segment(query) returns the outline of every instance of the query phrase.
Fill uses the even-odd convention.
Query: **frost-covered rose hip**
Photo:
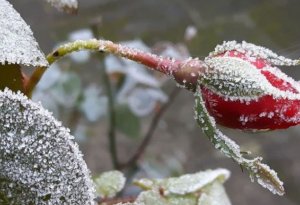
[[[64,46],[54,52],[50,58],[50,62],[54,61],[58,58],[72,51],[78,50],[83,48],[94,49],[109,53],[135,61],[155,70],[171,76],[181,85],[194,92],[197,90],[197,86],[201,85],[201,92],[207,109],[217,123],[227,127],[248,130],[270,130],[287,128],[300,123],[300,84],[286,75],[277,68],[277,66],[294,66],[299,64],[300,60],[293,60],[280,56],[265,48],[244,42],[238,44],[234,41],[226,42],[222,45],[217,46],[215,50],[203,61],[196,58],[191,58],[183,60],[162,57],[136,49],[134,49],[109,41],[92,39],[88,41],[78,41]]]
[[[287,128],[300,123],[300,87],[299,83],[289,77],[278,69],[277,66],[293,66],[299,64],[299,60],[291,60],[278,55],[267,49],[244,42],[239,44],[234,41],[230,41],[218,46],[205,60],[207,67],[204,72],[200,76],[200,82],[202,89],[202,95],[209,113],[215,118],[216,122],[227,127],[236,128],[246,130],[269,130]]]
[[[74,51],[85,49],[95,50],[112,54],[129,59],[142,64],[154,70],[170,76],[185,88],[193,92],[195,97],[195,119],[202,129],[202,130],[216,148],[239,164],[243,169],[248,171],[253,182],[255,180],[265,188],[269,189],[274,194],[282,195],[285,193],[283,185],[276,172],[267,165],[263,163],[261,157],[252,158],[245,151],[240,149],[239,145],[222,133],[216,126],[216,122],[228,127],[246,130],[269,130],[286,128],[300,123],[300,87],[298,83],[280,71],[276,66],[291,66],[298,65],[300,60],[292,60],[279,56],[267,49],[244,42],[239,44],[234,41],[225,43],[218,47],[203,61],[196,58],[191,58],[184,60],[169,58],[156,55],[136,49],[130,48],[110,41],[93,39],[86,41],[78,41],[61,46],[48,56],[48,61],[51,63],[63,56]],[[33,74],[34,78],[29,79],[33,88],[40,76],[39,72],[37,75]]]

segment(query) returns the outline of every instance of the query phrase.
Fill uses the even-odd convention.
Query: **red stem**
[[[172,75],[172,74],[180,69],[180,67],[181,61],[170,58],[167,58],[163,57],[150,53],[145,52],[137,49],[131,48],[117,44],[114,43],[110,41],[105,41],[100,40],[100,45],[104,46],[102,50],[100,46],[100,51],[103,50],[102,51],[114,54],[134,61],[142,64],[157,71],[161,72],[168,75]]]

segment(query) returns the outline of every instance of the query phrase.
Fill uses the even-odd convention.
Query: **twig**
[[[84,49],[93,50],[97,50],[99,49],[99,45],[97,40],[93,39],[85,41],[79,41],[61,46],[47,56],[47,60],[49,64],[49,66],[57,60],[57,59],[62,57],[75,51],[83,50]],[[26,83],[25,88],[25,94],[30,97],[34,89],[46,71],[48,69],[45,67],[37,67]]]
[[[156,114],[153,118],[146,134],[143,140],[139,146],[136,151],[130,159],[125,163],[121,165],[120,164],[120,169],[125,169],[125,168],[134,166],[144,153],[153,136],[154,131],[155,131],[158,124],[162,116],[165,112],[170,106],[174,101],[175,97],[176,98],[180,91],[177,87],[175,87],[170,94],[168,102],[164,104],[161,108]]]
[[[98,51],[113,54],[117,56],[123,57],[140,63],[148,67],[165,74],[171,75],[180,69],[180,61],[174,59],[166,58],[161,57],[150,53],[144,52],[140,50],[131,48],[117,44],[106,40],[101,40],[92,39],[88,40],[80,40],[65,44],[59,47],[54,51],[47,56],[47,60],[50,65],[60,58],[66,55],[76,51],[85,50]],[[48,68],[37,68],[31,76],[28,81],[26,87],[26,95],[30,95],[37,84],[47,69]]]
[[[115,132],[116,124],[115,105],[112,87],[110,82],[109,77],[106,71],[106,69],[105,67],[102,74],[104,83],[106,89],[106,93],[108,98],[109,121],[109,129],[108,134],[109,148],[112,162],[114,169],[118,169],[119,167],[118,154],[116,142],[116,130]]]
[[[114,205],[120,203],[127,203],[134,202],[136,199],[136,197],[128,197],[124,198],[120,198],[106,199],[101,199],[98,201],[98,205]]]
[[[107,70],[107,68],[103,65],[102,77],[108,99],[109,122],[108,133],[108,138],[109,148],[111,159],[112,164],[114,169],[118,169],[119,166],[118,153],[116,141],[116,120],[115,107],[115,103],[113,91]],[[91,27],[93,34],[96,38],[99,38],[99,34],[98,36],[99,31],[98,26],[102,22],[96,22],[96,24],[93,24]],[[103,61],[102,56],[100,60],[102,63]]]

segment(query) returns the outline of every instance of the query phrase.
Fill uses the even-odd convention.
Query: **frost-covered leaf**
[[[283,184],[278,177],[276,172],[268,167],[267,165],[261,163],[262,159],[261,157],[257,157],[253,159],[248,159],[244,157],[240,149],[240,146],[232,140],[226,136],[219,130],[217,129],[215,121],[210,115],[207,110],[204,103],[201,92],[200,86],[195,93],[195,118],[205,134],[214,145],[216,149],[220,150],[224,154],[228,157],[231,158],[248,171],[250,175],[252,180],[255,180],[265,188],[269,189],[272,193],[280,195],[284,195],[284,189]]]
[[[184,194],[196,192],[200,190],[204,187],[213,182],[217,180],[221,183],[223,183],[229,178],[230,174],[229,170],[223,169],[218,169],[214,170],[208,170],[204,172],[200,172],[195,174],[188,174],[181,176],[177,178],[170,178],[164,181],[161,185],[164,189],[170,193],[183,195]]]
[[[294,60],[281,56],[280,56],[269,49],[265,48],[266,47],[259,46],[243,41],[242,43],[238,43],[235,41],[227,41],[229,42],[224,41],[222,45],[220,45],[216,46],[215,50],[208,55],[211,57],[216,56],[223,53],[227,51],[235,50],[242,53],[246,53],[248,55],[253,55],[269,62],[270,64],[275,65],[286,66],[299,65],[300,61],[298,58],[298,60]]]
[[[214,182],[209,186],[205,187],[202,194],[201,194],[197,205],[231,205],[231,203],[229,199],[223,186],[218,182]]]
[[[34,38],[32,32],[30,28],[22,18],[17,11],[15,11],[11,4],[5,0],[0,0],[0,40],[1,38],[0,47],[0,64],[21,64],[29,66],[41,66],[43,67],[48,66],[48,62],[46,60],[44,54],[40,50],[38,44]]]
[[[200,172],[193,174],[188,174],[177,177],[165,179],[144,179],[136,180],[135,183],[137,185],[144,189],[153,189],[154,187],[158,187],[162,188],[169,194],[177,194],[181,195],[198,192],[199,191],[204,187],[214,182],[215,181],[219,181],[219,183],[223,183],[229,178],[230,174],[229,170],[223,169],[217,169],[215,170],[209,170]]]
[[[63,10],[69,13],[76,13],[76,12],[78,8],[78,1],[76,0],[45,0],[48,2],[53,6],[59,9],[59,10]]]
[[[95,181],[97,193],[103,198],[111,198],[113,197],[124,188],[126,180],[123,174],[124,173],[122,173],[118,171],[110,171],[102,174],[93,181]]]
[[[199,172],[194,174],[188,174],[178,177],[171,178],[165,179],[142,179],[135,181],[135,184],[139,186],[143,189],[149,190],[141,193],[138,197],[136,201],[137,204],[143,204],[148,205],[152,204],[171,205],[229,205],[231,204],[229,199],[222,184],[227,180],[230,174],[228,170],[224,169],[217,169],[215,170],[208,170],[203,172]]]
[[[28,99],[20,93],[16,94],[7,89],[0,91],[0,183],[0,204],[6,203],[5,200],[12,204],[38,204],[42,205],[59,204],[65,204],[92,205],[94,197],[94,188],[87,167],[77,146],[73,141],[74,137],[70,135],[69,130],[63,127],[60,122],[56,121],[49,112],[39,105]]]
[[[255,69],[255,67],[249,63],[245,61],[241,60],[237,58],[221,57],[216,57],[212,58],[208,58],[204,61],[208,66],[205,73],[201,78],[201,82],[207,87],[223,96],[229,96],[233,99],[234,97],[238,97],[240,99],[245,98],[258,97],[263,94],[264,94],[269,90],[273,90],[272,86],[267,80],[264,76],[262,76],[259,70]]]
[[[265,188],[269,189],[273,194],[277,194],[282,195],[284,194],[284,189],[283,184],[278,177],[276,172],[269,167],[268,165],[264,164],[259,161],[258,160],[255,164],[256,172],[253,173],[253,177],[256,178],[258,183]]]

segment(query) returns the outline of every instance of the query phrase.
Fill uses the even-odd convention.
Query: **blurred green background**
[[[58,43],[66,40],[70,32],[84,28],[89,28],[91,24],[97,20],[101,19],[100,37],[115,41],[126,41],[136,39],[141,39],[150,47],[162,41],[168,41],[174,43],[183,42],[185,31],[188,26],[194,26],[197,30],[197,35],[191,40],[186,43],[192,57],[205,57],[218,44],[225,40],[243,40],[267,47],[280,54],[293,58],[300,58],[300,29],[299,25],[300,11],[300,0],[212,0],[208,1],[200,0],[81,0],[78,14],[74,16],[65,14],[57,11],[42,1],[34,0],[21,1],[17,0],[9,0],[31,27],[43,51],[48,54]],[[227,135],[235,139],[246,149],[251,150],[254,154],[263,156],[266,162],[279,173],[280,178],[284,181],[287,194],[283,197],[275,196],[255,183],[251,183],[249,177],[235,163],[219,154],[208,141],[194,121],[193,114],[193,97],[191,93],[182,92],[163,117],[143,158],[144,168],[153,170],[162,176],[175,172],[182,173],[194,172],[210,168],[224,167],[232,171],[232,176],[226,184],[227,190],[233,204],[244,205],[264,205],[268,204],[277,205],[300,205],[300,127],[296,127],[285,130],[263,133],[248,133],[227,129],[222,129]],[[112,169],[107,146],[107,120],[103,119],[96,123],[86,124],[89,128],[89,137],[80,143],[88,165],[94,174]],[[74,70],[83,77],[83,83],[101,81],[99,70],[94,61],[86,64],[76,65]],[[131,139],[119,134],[117,139],[120,159],[124,161],[132,154],[141,139]],[[300,79],[300,66],[293,68],[281,68],[296,79]],[[142,120],[142,130],[144,131],[149,123],[151,116]],[[64,121],[66,126],[72,127],[72,122],[65,116],[59,119]],[[165,88],[172,87],[172,81]]]

